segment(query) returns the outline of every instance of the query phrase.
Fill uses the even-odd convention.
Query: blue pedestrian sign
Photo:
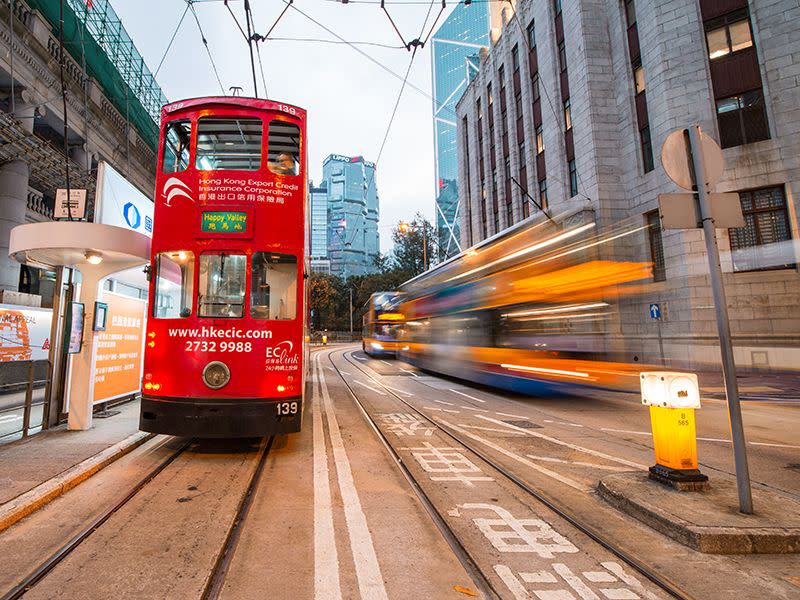
[[[657,320],[661,320],[662,316],[661,307],[660,309],[660,304],[649,304],[649,311],[651,319]]]

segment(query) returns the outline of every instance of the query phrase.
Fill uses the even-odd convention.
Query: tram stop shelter
[[[19,225],[11,231],[9,246],[9,257],[23,264],[42,268],[71,267],[79,271],[82,277],[81,300],[86,308],[83,346],[80,352],[73,355],[72,372],[68,387],[68,428],[72,430],[86,430],[92,427],[94,387],[94,365],[97,352],[98,334],[91,325],[94,321],[94,307],[99,295],[101,281],[110,275],[149,262],[151,241],[149,237],[136,231],[111,225],[79,221],[54,221]]]

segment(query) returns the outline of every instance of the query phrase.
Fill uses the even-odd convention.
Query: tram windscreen
[[[201,254],[199,264],[198,316],[210,318],[243,318],[245,292],[246,272],[246,256],[242,254]]]
[[[261,119],[249,118],[232,119],[218,118],[199,118],[197,132],[196,168],[200,170],[257,170],[261,167],[262,131],[263,127]]]
[[[264,252],[255,252],[252,259],[251,302],[251,316],[261,319],[280,320],[291,320],[296,318],[297,290],[297,257],[292,255]]]
[[[188,251],[159,252],[156,261],[155,299],[153,312],[154,318],[184,318],[191,315],[193,295],[194,269],[194,254]]]

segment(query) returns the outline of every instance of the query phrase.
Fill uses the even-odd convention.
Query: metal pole
[[[702,156],[700,128],[696,126],[688,127],[691,154],[708,257],[712,289],[714,298],[721,351],[723,372],[728,406],[735,463],[740,512],[747,514],[753,514],[753,507],[743,425],[731,336],[729,318],[713,218],[711,213]]]
[[[28,379],[26,389],[25,401],[23,414],[22,437],[24,438],[28,436],[30,425],[30,421],[32,405],[32,399],[34,375],[34,364],[33,360],[30,360],[28,366]]]
[[[251,10],[249,0],[244,0],[244,7],[246,18],[247,35],[251,66],[255,97],[258,98],[258,91],[255,67],[254,57],[252,43],[253,45],[253,38],[251,22]]]
[[[350,336],[351,342],[353,337],[353,302],[352,287],[349,287],[349,303],[350,325]]]
[[[426,223],[423,219],[422,225],[423,233],[423,265],[424,267],[423,272],[426,272],[428,269],[427,244],[427,230]]]

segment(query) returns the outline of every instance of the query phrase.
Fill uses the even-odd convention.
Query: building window
[[[512,225],[513,223],[513,206],[511,202],[506,203],[506,225],[507,227]]]
[[[540,101],[539,78],[538,73],[532,79],[532,94],[533,102]]]
[[[519,147],[519,156],[520,168],[524,168],[526,165],[526,160],[525,151],[526,149],[524,140],[520,142]]]
[[[734,270],[743,271],[792,267],[797,260],[788,244],[780,244],[791,239],[790,223],[783,186],[742,192],[739,193],[746,227],[729,230]]]
[[[763,93],[760,89],[739,95],[717,100],[717,112],[721,146],[726,148],[754,142],[771,138],[770,136]]]
[[[532,20],[529,24],[527,28],[528,40],[529,46],[532,50],[536,48],[535,22]]]
[[[512,49],[512,63],[513,71],[515,72],[519,70],[520,66],[519,64],[518,47],[516,44]]]
[[[568,132],[572,127],[571,110],[571,104],[569,98],[564,101],[564,110],[565,128]]]
[[[554,0],[553,5],[554,3],[554,10],[556,15],[559,15],[561,12],[561,0]]]
[[[659,211],[656,210],[646,213],[645,217],[648,228],[648,235],[650,250],[650,256],[653,267],[653,281],[664,281],[666,277],[661,225]]]
[[[654,169],[654,160],[651,136],[649,126],[640,131],[644,172],[647,173]]]
[[[625,7],[627,22],[629,28],[636,24],[636,12],[634,0],[625,0]]]
[[[637,64],[639,65],[634,66],[633,72],[635,87],[635,91],[636,95],[637,95],[645,91],[645,83],[644,72],[641,64]]]
[[[565,42],[563,40],[558,46],[558,56],[560,72],[563,73],[567,71],[567,67],[565,46]]]
[[[476,107],[478,118],[478,119],[482,119],[483,116],[481,102],[479,97],[476,101]]]
[[[487,84],[487,101],[490,112],[491,111],[493,104],[492,86],[491,82]]]
[[[542,126],[538,126],[536,130],[536,140],[537,154],[540,154],[544,152],[543,130]]]
[[[504,70],[504,65],[499,66],[498,74],[498,78],[500,82],[500,86],[501,94],[503,93],[505,89]]]
[[[522,112],[522,101],[521,94],[519,94],[515,96],[515,106],[517,117],[517,118],[521,118],[523,113]]]
[[[539,202],[542,209],[546,209],[548,205],[547,186],[546,178],[539,182]]]
[[[714,60],[722,57],[753,46],[752,36],[749,18],[746,10],[736,12],[708,22],[705,27],[709,59]]]
[[[574,158],[568,162],[569,175],[570,189],[570,197],[575,197],[578,193],[578,182],[576,162]]]

